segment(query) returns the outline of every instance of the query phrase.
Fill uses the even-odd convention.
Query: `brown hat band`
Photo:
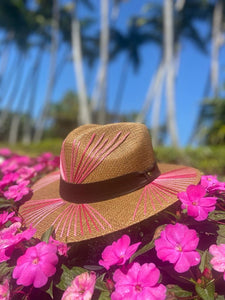
[[[78,203],[89,203],[98,202],[119,197],[123,195],[128,194],[137,190],[145,186],[157,178],[161,174],[156,163],[155,162],[154,166],[148,169],[143,172],[135,172],[124,175],[110,179],[102,181],[90,183],[78,184],[71,183],[67,182],[60,178],[60,194],[63,199],[69,202]]]

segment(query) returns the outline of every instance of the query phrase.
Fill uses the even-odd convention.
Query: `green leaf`
[[[192,292],[187,291],[182,289],[182,288],[177,285],[168,285],[167,288],[167,293],[171,292],[171,294],[172,292],[174,296],[179,297],[190,297],[192,296]]]
[[[3,262],[1,263],[0,264],[0,278],[3,277],[4,277],[10,273],[11,273],[14,268],[15,267],[9,267],[7,262]]]
[[[110,295],[109,291],[103,291],[100,295],[98,299],[99,300],[110,300],[111,298],[110,299]]]
[[[56,285],[59,289],[64,290],[70,285],[72,281],[76,276],[81,274],[87,271],[86,269],[79,267],[74,267],[71,269],[68,268],[64,265],[62,265],[63,272],[61,276],[59,284]]]
[[[216,221],[220,220],[224,220],[225,218],[225,211],[217,210],[214,211],[209,214],[209,218]]]
[[[202,253],[204,254],[201,254],[201,262],[199,266],[200,271],[203,272],[206,267],[209,267],[210,263],[209,265],[210,257],[208,252],[207,250]]]
[[[49,288],[49,289],[46,291],[47,295],[48,293],[53,300],[53,281],[51,281]]]
[[[225,243],[225,225],[219,225],[219,228],[217,232],[218,235],[217,240],[217,244]]]
[[[101,291],[108,291],[107,287],[106,286],[105,282],[100,279],[97,279],[95,284],[95,288]]]
[[[52,225],[51,227],[47,229],[48,230],[44,232],[41,237],[41,241],[44,242],[48,243],[49,241],[50,236],[51,236],[54,231],[54,227]]]
[[[206,300],[210,300],[214,299],[215,289],[215,287],[214,280],[210,282],[209,283],[205,288],[204,288],[197,284],[195,285],[195,289],[197,293],[201,298],[201,299]]]
[[[12,202],[11,201],[4,198],[0,198],[0,208],[13,207],[14,206]]]
[[[154,238],[153,240],[134,253],[131,257],[129,261],[131,263],[133,260],[134,262],[134,259],[150,250],[154,247]]]
[[[218,296],[214,299],[219,300],[225,300],[225,297],[222,295],[216,295]]]

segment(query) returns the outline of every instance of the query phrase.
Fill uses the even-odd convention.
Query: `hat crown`
[[[62,178],[67,182],[78,183],[88,183],[101,181],[113,178],[135,172],[142,172],[154,165],[155,161],[154,153],[150,136],[146,126],[139,123],[117,123],[105,125],[84,125],[70,132],[63,143],[60,156],[60,169]]]

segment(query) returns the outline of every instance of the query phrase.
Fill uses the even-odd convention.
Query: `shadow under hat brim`
[[[33,187],[33,194],[32,198],[20,207],[19,211],[28,227],[31,223],[37,230],[36,237],[40,238],[45,231],[51,226],[54,227],[57,240],[69,243],[87,240],[112,233],[131,226],[144,220],[164,210],[173,204],[178,200],[177,195],[180,191],[185,191],[190,184],[198,184],[200,180],[201,175],[200,171],[194,168],[183,166],[167,164],[158,164],[161,175],[151,183],[144,187],[134,192],[115,198],[104,201],[86,204],[78,204],[65,201],[60,197],[59,190],[59,172],[55,172],[48,175],[39,180]]]

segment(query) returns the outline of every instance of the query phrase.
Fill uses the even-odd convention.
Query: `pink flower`
[[[190,229],[185,225],[178,223],[174,225],[169,224],[165,228],[161,233],[160,238],[155,241],[155,248],[157,252],[157,256],[164,261],[168,261],[174,264],[174,268],[177,272],[182,273],[188,271],[190,267],[196,265],[200,262],[201,258],[200,254],[196,250],[199,240],[196,231]]]
[[[0,189],[4,189],[5,187],[13,182],[15,182],[18,178],[20,176],[16,173],[10,172],[12,173],[9,173],[5,174],[0,182]]]
[[[57,249],[55,245],[44,243],[46,242],[40,242],[35,246],[31,247],[26,250],[25,254],[19,257],[17,261],[17,264],[13,272],[13,278],[17,280],[17,285],[21,285],[28,286],[32,284],[34,287],[39,288],[43,286],[47,283],[49,277],[53,276],[56,271],[56,267],[55,267],[58,262],[58,256],[56,255]]]
[[[27,180],[35,176],[36,174],[36,172],[34,168],[26,167],[27,166],[20,168],[17,172],[18,176],[17,183],[19,183],[23,181]]]
[[[146,263],[141,266],[139,263],[134,263],[125,275],[120,269],[116,270],[113,276],[113,280],[115,281],[115,291],[112,293],[111,298],[113,300],[122,300],[120,299],[129,300],[139,300],[143,299],[156,300],[162,300],[166,298],[166,287],[161,284],[157,284],[160,276],[160,272],[153,263]]]
[[[32,190],[26,186],[30,183],[27,179],[26,181],[21,182],[17,185],[10,186],[8,190],[5,193],[4,191],[4,196],[8,199],[14,199],[14,201],[18,201],[20,200]]]
[[[70,248],[70,247],[67,246],[67,244],[53,239],[52,236],[50,236],[49,241],[49,243],[55,245],[57,248],[58,253],[61,257],[62,255],[67,257],[67,253]]]
[[[15,212],[7,213],[9,212],[5,211],[1,214],[0,215],[0,227],[9,221],[13,222],[16,221],[21,222],[21,219],[18,217],[14,216],[15,214]]]
[[[10,149],[8,148],[1,148],[0,151],[0,156],[2,156],[6,157],[11,155],[12,153]]]
[[[204,175],[205,176],[201,176],[201,182],[200,182],[202,186],[204,186],[207,192],[212,193],[210,192],[215,192],[217,190],[225,190],[225,183],[217,180],[217,176],[207,175],[208,176]]]
[[[34,168],[36,172],[40,172],[41,171],[45,168],[45,164],[43,163],[39,163],[33,166],[33,168]]]
[[[225,279],[225,244],[222,244],[218,245],[211,245],[209,249],[209,251],[213,256],[213,257],[210,262],[212,265],[214,270],[218,271],[219,272],[224,272],[223,277],[224,281]]]
[[[59,161],[60,161],[58,156],[55,156],[51,153],[43,153],[42,155],[37,158],[37,162],[44,165],[44,168],[47,168],[48,171],[51,171],[57,167],[59,167]]]
[[[5,279],[3,283],[4,284],[0,284],[0,300],[10,300],[10,294],[9,283],[8,279]]]
[[[130,246],[130,238],[128,235],[124,235],[117,241],[112,243],[112,245],[106,247],[102,253],[102,258],[104,259],[99,261],[99,264],[106,268],[107,270],[113,265],[123,265],[136,251],[138,247],[141,243],[136,243]]]
[[[71,284],[66,290],[63,295],[61,300],[90,300],[92,297],[94,290],[96,280],[96,276],[94,272],[90,273],[86,272],[75,277]]]
[[[0,262],[6,261],[6,260],[10,259],[12,252],[17,244],[24,240],[29,240],[35,233],[36,231],[37,230],[31,227],[24,231],[20,232],[18,232],[21,227],[21,223],[20,222],[16,222],[9,227],[4,229],[0,231]]]
[[[46,153],[42,153],[38,158],[37,156],[37,161],[43,163],[47,163],[48,161],[53,159],[54,157],[54,155],[50,152],[44,152]]]
[[[179,192],[178,197],[182,203],[181,207],[183,208],[181,209],[187,209],[187,214],[190,216],[194,217],[195,220],[200,221],[207,219],[208,215],[208,213],[214,210],[217,199],[216,197],[204,197],[206,194],[206,189],[201,185],[189,185],[186,192]]]
[[[28,165],[31,163],[31,159],[27,156],[21,156],[15,155],[6,160],[1,164],[1,170],[3,174],[9,173],[15,171],[19,168],[25,165],[27,166]]]

